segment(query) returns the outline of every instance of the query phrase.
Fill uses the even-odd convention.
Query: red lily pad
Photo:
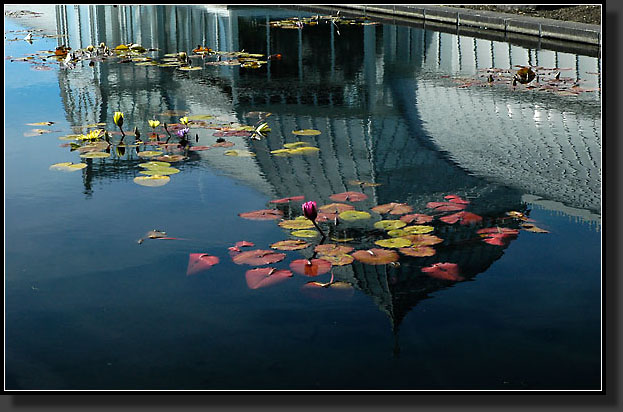
[[[275,220],[283,218],[283,212],[279,210],[275,209],[261,209],[263,210],[258,210],[250,212],[240,213],[239,216],[246,219],[255,220]]]
[[[381,205],[372,208],[371,210],[376,212],[380,214],[388,213],[390,214],[397,215],[409,213],[413,211],[412,207],[404,203],[398,203],[393,202]]]
[[[432,222],[433,218],[433,217],[425,214],[421,214],[417,213],[415,214],[409,214],[401,216],[400,219],[401,220],[408,224],[410,223],[419,224],[423,224],[427,223]]]
[[[288,197],[279,199],[271,200],[270,203],[280,204],[295,201],[302,201],[306,198],[303,196],[291,196],[293,197]]]
[[[235,143],[227,141],[223,141],[225,142],[219,142],[212,145],[211,147],[231,147],[235,145]]]
[[[449,224],[453,224],[459,221],[461,225],[468,225],[473,223],[477,223],[482,221],[482,217],[478,215],[468,212],[462,211],[446,216],[440,217],[439,219],[444,222]]]
[[[245,241],[239,241],[235,243],[236,248],[237,247],[250,247],[254,246],[254,244],[253,242]]]
[[[211,149],[211,147],[209,146],[193,146],[188,149],[191,151],[202,151]]]
[[[449,202],[454,203],[460,204],[464,204],[466,205],[470,203],[471,202],[464,199],[457,195],[448,195],[443,197],[449,201]]]
[[[343,266],[351,264],[355,260],[352,256],[348,254],[343,254],[331,255],[319,254],[318,257],[320,259],[326,260],[334,266]]]
[[[232,257],[233,262],[240,265],[241,264],[258,265],[264,265],[278,262],[284,259],[286,255],[282,253],[277,253],[271,250],[261,250],[256,250],[241,252]]]
[[[375,248],[365,250],[359,250],[351,254],[355,259],[365,264],[380,265],[386,264],[398,261],[399,257],[398,253],[392,250],[387,249]]]
[[[331,263],[326,260],[322,259],[299,259],[291,262],[289,266],[296,273],[311,277],[314,277],[326,273],[330,271],[332,266]]]
[[[431,277],[444,280],[456,281],[460,281],[465,279],[459,275],[459,268],[457,264],[453,263],[446,263],[436,263],[428,267],[421,268],[421,271]]]
[[[266,267],[264,268],[257,268],[248,270],[245,275],[247,284],[250,289],[258,289],[280,283],[294,275],[290,270],[281,269],[281,271],[271,267]]]
[[[416,234],[414,235],[409,235],[403,236],[411,241],[412,243],[411,247],[426,246],[430,246],[444,242],[442,241],[444,240],[434,235],[426,234]]]
[[[202,271],[210,269],[214,265],[219,263],[219,258],[208,254],[200,253],[190,253],[189,256],[189,261],[186,276],[195,274]]]
[[[453,211],[459,211],[465,209],[467,206],[463,204],[448,202],[430,202],[426,204],[426,208],[430,208],[440,212]]]
[[[516,238],[520,231],[514,229],[499,227],[491,227],[478,230],[476,233],[483,237],[483,241],[486,243],[497,246],[504,246],[508,244],[512,239]]]
[[[365,194],[360,192],[350,191],[346,192],[339,193],[330,196],[330,200],[331,199],[337,202],[351,201],[352,202],[361,201],[366,199],[369,197]]]

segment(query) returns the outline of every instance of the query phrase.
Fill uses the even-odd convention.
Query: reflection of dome
[[[543,196],[577,208],[588,209],[599,214],[601,203],[600,185],[601,181],[601,119],[599,106],[576,110],[572,107],[560,108],[530,98],[518,91],[514,93],[495,91],[489,93],[475,88],[468,90],[446,85],[440,85],[438,81],[423,81],[418,83],[416,95],[417,106],[425,128],[434,143],[459,165],[470,172],[496,180],[538,196]]]

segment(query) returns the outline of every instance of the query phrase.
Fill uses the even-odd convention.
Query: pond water
[[[5,18],[5,390],[600,390],[601,383],[601,60],[597,57],[524,47],[411,26],[332,23],[328,20],[299,29],[269,27],[271,21],[314,14],[281,8],[166,6],[44,6],[44,15]],[[398,262],[375,265],[356,260],[316,276],[298,273],[261,282],[246,271],[258,266],[235,262],[230,248],[240,241],[253,242],[240,251],[260,249],[286,254],[282,261],[261,266],[288,270],[293,260],[315,258],[313,248],[321,242],[368,250],[391,235],[373,225],[380,220],[397,220],[406,214],[377,213],[370,208],[391,203],[405,203],[416,213],[434,216],[431,233],[443,241],[430,247],[434,255],[413,258],[396,249]],[[102,42],[112,48],[131,41],[156,50],[139,55],[162,63],[170,53],[189,52],[200,44],[216,51],[264,54],[260,68],[221,65],[215,56],[192,57],[193,72],[116,57],[65,65],[50,57],[19,61],[21,57],[67,45],[74,51]],[[190,146],[213,146],[225,127],[256,126],[264,120],[271,130],[258,140],[240,133],[223,137],[234,146],[185,151],[188,159],[170,164],[180,170],[163,186],[147,187],[137,184],[148,149],[175,154],[180,148],[159,146],[150,138],[149,118],[175,125],[184,114],[190,118]],[[275,220],[248,220],[238,214],[276,208],[289,220],[302,215],[301,201],[270,203],[290,196],[303,196],[321,206],[339,201],[371,214],[369,220],[320,222],[328,237],[297,238]],[[60,137],[87,132],[86,126],[101,122],[111,134],[110,158],[84,158]],[[135,125],[147,143],[118,152],[114,112],[123,112],[127,143],[133,143]],[[509,84],[516,65],[530,65],[541,74],[539,87]],[[218,257],[217,265],[187,274],[194,253]],[[270,245],[285,239],[300,239],[312,244],[305,249],[281,252]],[[285,144],[301,141],[318,149],[301,154],[278,154]],[[485,238],[476,231],[491,227],[514,231],[512,235]],[[85,163],[85,169],[69,172],[49,169],[60,162]],[[459,272],[425,271],[438,263],[453,263]],[[365,200],[331,198],[349,190],[366,194]],[[138,240],[155,228],[174,238]],[[434,210],[430,202],[448,202],[455,210]],[[22,40],[27,29],[35,30],[32,44]],[[291,132],[310,129],[321,133],[300,136]],[[155,129],[166,139],[162,125]]]

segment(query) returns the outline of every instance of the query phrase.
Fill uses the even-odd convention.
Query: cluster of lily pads
[[[329,15],[325,16],[317,15],[310,17],[303,18],[295,17],[280,20],[270,21],[268,25],[272,28],[287,29],[302,29],[305,27],[310,27],[317,26],[321,24],[333,24],[336,28],[340,25],[354,25],[358,26],[367,25],[374,25],[379,23],[369,21],[368,17],[346,18],[340,17],[339,12],[335,15]]]
[[[561,77],[561,73],[573,69],[567,68],[547,68],[540,66],[526,66],[516,65],[514,69],[488,68],[479,70],[481,73],[478,78],[454,78],[453,80],[459,88],[466,88],[476,86],[484,87],[501,85],[525,91],[531,90],[555,93],[562,96],[576,96],[582,93],[600,91],[600,88],[590,88],[580,87],[583,81],[568,77]]]
[[[307,282],[306,287],[349,287],[343,282],[334,281],[332,268],[349,265],[356,261],[366,265],[398,265],[400,259],[415,259],[435,256],[437,252],[436,247],[444,242],[437,232],[458,225],[474,230],[476,243],[481,241],[494,247],[505,246],[519,235],[520,230],[544,234],[548,231],[537,227],[523,212],[509,211],[504,216],[484,218],[467,210],[471,202],[457,195],[446,195],[442,201],[427,202],[425,212],[415,212],[413,207],[405,203],[392,202],[373,207],[369,210],[357,210],[356,204],[368,198],[367,194],[357,191],[347,191],[329,196],[333,202],[318,207],[314,201],[305,201],[304,195],[271,200],[269,208],[239,213],[240,218],[257,221],[278,221],[279,227],[289,231],[289,238],[270,244],[268,248],[247,250],[256,245],[242,240],[229,248],[230,257],[235,264],[255,266],[246,271],[247,286],[254,289],[275,284],[292,277],[294,273],[308,277],[314,277],[331,272],[331,281],[323,283],[313,281]],[[431,277],[452,282],[464,280],[458,263],[440,261],[420,268],[422,273]],[[190,256],[188,275],[209,268],[219,262],[218,258],[208,254],[194,254]],[[289,264],[287,269],[271,266],[286,259],[285,251],[307,251],[310,256],[293,260]]]

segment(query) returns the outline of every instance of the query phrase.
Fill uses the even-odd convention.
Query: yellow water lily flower
[[[124,119],[124,115],[123,112],[115,112],[113,118],[114,123],[119,127],[122,127]]]
[[[156,120],[148,120],[149,126],[155,129],[156,127],[160,125],[160,121]]]
[[[186,125],[188,125],[189,121],[188,117],[186,116],[183,117],[179,119],[181,124]]]
[[[80,135],[75,139],[78,140],[98,140],[103,131],[102,129],[95,129],[90,131],[85,135],[85,134]]]

